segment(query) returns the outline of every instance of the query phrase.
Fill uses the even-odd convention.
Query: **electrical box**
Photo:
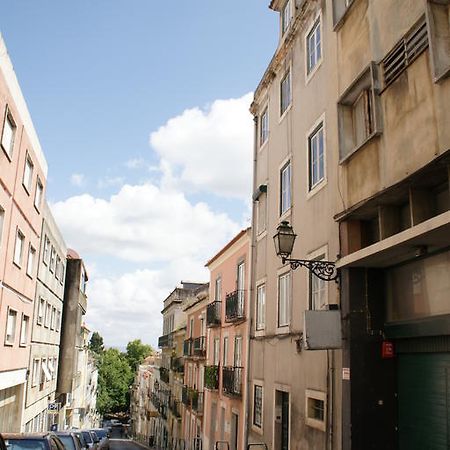
[[[338,349],[342,347],[341,322],[341,315],[339,310],[306,310],[304,313],[304,324],[303,345],[304,349],[309,350]]]

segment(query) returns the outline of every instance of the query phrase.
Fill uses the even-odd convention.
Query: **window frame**
[[[20,334],[19,339],[19,346],[22,347],[26,347],[28,340],[28,332],[30,324],[30,317],[22,313],[21,322]],[[24,329],[24,323],[26,324],[25,327],[25,331]],[[25,336],[23,335],[24,333],[25,332]]]
[[[308,196],[310,196],[317,192],[321,186],[327,182],[326,169],[327,169],[326,162],[326,136],[324,115],[322,115],[320,119],[316,122],[310,131],[307,136],[307,153],[308,166],[307,168],[308,172],[307,176],[308,184]],[[317,176],[317,180],[313,180],[313,176],[314,158],[312,144],[313,146],[313,139],[321,132],[322,146],[322,177]],[[317,149],[317,173],[320,174],[320,159],[319,152],[320,146]]]
[[[281,7],[280,16],[280,25],[281,37],[285,36],[290,27],[293,18],[292,9],[292,0],[286,0],[286,1],[282,8]]]
[[[292,75],[291,64],[289,63],[288,69],[283,72],[283,75],[280,80],[279,87],[279,118],[280,116],[279,122],[281,122],[288,112],[292,106],[292,100],[293,102],[292,93]],[[287,90],[289,102],[286,105],[283,101],[283,94],[285,91],[283,90],[284,82],[288,79],[287,87],[288,85],[288,92]],[[284,110],[283,108],[284,105]]]
[[[12,114],[10,109],[7,104],[5,111],[5,114],[2,128],[2,132],[0,138],[0,147],[2,148],[8,159],[11,163],[14,150],[15,141],[17,130],[17,124]],[[6,124],[7,120],[12,130],[12,135],[9,150],[5,148],[3,140],[5,129]]]
[[[327,418],[327,413],[328,415],[327,406],[327,397],[326,392],[310,389],[305,389],[305,424],[310,427],[326,432]],[[310,405],[309,400],[315,400],[323,402],[323,420],[320,420],[310,415]]]
[[[46,328],[50,328],[51,312],[51,305],[47,300],[46,302],[45,312],[44,327]]]
[[[5,332],[4,345],[10,347],[14,346],[16,340],[17,324],[18,311],[15,309],[8,306],[7,311]],[[12,331],[12,338],[10,341],[8,338],[9,335],[8,332],[11,313],[13,313],[14,319],[14,323]]]
[[[39,300],[38,309],[36,317],[36,321],[37,325],[43,325],[45,322],[46,302],[44,298],[40,297]],[[39,313],[42,312],[42,314]],[[41,308],[42,306],[42,310]]]
[[[280,194],[279,203],[279,216],[281,217],[288,213],[288,212],[292,207],[292,169],[291,164],[292,164],[289,158],[281,167],[279,173],[279,179],[280,187],[279,196]],[[289,177],[287,186],[285,183],[284,177],[284,173],[289,167]],[[284,201],[284,194],[285,190],[287,192],[288,200],[289,200],[285,206]],[[283,189],[286,187],[288,189]]]
[[[23,258],[23,252],[25,241],[25,236],[23,232],[21,231],[19,227],[17,227],[16,232],[16,237],[15,241],[13,259],[13,263],[19,268],[23,267],[22,266]],[[16,260],[17,254],[17,247],[19,240],[20,242],[20,250],[19,261]]]
[[[264,388],[262,384],[258,382],[254,382],[253,385],[252,408],[252,429],[261,433],[262,433],[263,429],[264,407]],[[259,416],[260,422],[258,423],[255,421],[256,417],[256,393],[258,387],[260,390],[260,407]]]
[[[292,292],[292,278],[291,269],[278,274],[277,281],[277,329],[285,332],[286,328],[290,326],[291,316],[291,311],[290,311],[292,300],[291,302]],[[282,302],[281,293],[282,279],[287,279],[286,283],[285,285],[288,289],[286,297]],[[281,320],[282,305],[284,305],[285,317],[285,321]]]
[[[261,148],[268,142],[269,134],[269,109],[267,104],[262,111],[260,115],[259,125],[259,148]]]
[[[35,270],[36,254],[36,250],[30,241],[28,249],[28,254],[26,268],[26,274],[31,278],[33,278],[34,268]]]
[[[2,247],[2,243],[3,233],[4,223],[5,215],[6,213],[4,208],[0,205],[0,248]]]
[[[34,387],[38,385],[39,384],[40,368],[40,359],[38,358],[34,358],[33,360],[32,373],[32,377],[31,386]]]
[[[31,192],[33,178],[34,168],[34,164],[28,152],[27,152],[26,156],[25,161],[22,180],[22,185],[27,193],[29,196]],[[27,168],[29,168],[28,172]]]
[[[321,65],[323,60],[323,35],[322,14],[320,10],[319,12],[315,17],[305,34],[305,79],[307,84],[316,72]],[[317,30],[320,37],[319,45],[320,49],[320,56],[318,57],[316,55],[314,65],[310,66],[310,55],[311,57],[310,49],[310,37],[316,36]],[[317,47],[317,41],[315,38],[314,50],[314,54],[316,54]]]
[[[39,176],[37,176],[36,187],[34,199],[34,206],[37,211],[40,212],[44,191],[44,187],[42,181],[41,181]]]
[[[266,282],[262,282],[256,285],[256,294],[255,317],[255,331],[260,332],[265,331],[266,321]],[[260,302],[260,298],[259,294],[261,289],[263,289],[264,295],[262,305]],[[260,316],[260,315],[262,316],[262,321]]]

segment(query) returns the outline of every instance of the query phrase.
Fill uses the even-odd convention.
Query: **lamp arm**
[[[320,279],[327,281],[332,281],[337,280],[339,273],[334,262],[321,260],[307,260],[287,258],[282,258],[282,264],[289,263],[292,270],[296,270],[300,266],[304,267]]]

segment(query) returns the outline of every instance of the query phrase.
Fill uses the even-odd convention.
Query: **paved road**
[[[125,439],[110,439],[110,450],[145,450],[146,447],[143,446],[131,440]]]

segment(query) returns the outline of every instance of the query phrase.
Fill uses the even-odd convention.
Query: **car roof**
[[[3,438],[6,439],[43,439],[47,437],[48,436],[54,435],[54,433],[44,432],[46,433],[2,433]]]

